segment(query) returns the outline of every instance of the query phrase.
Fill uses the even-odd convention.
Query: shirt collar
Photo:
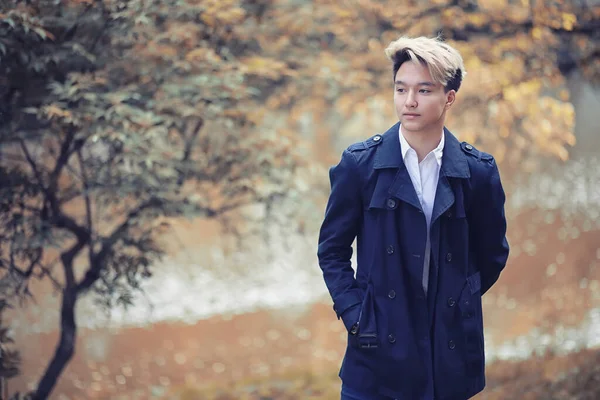
[[[441,139],[438,145],[432,152],[434,153],[438,166],[441,166],[444,146],[445,142],[445,137],[444,132],[442,130]],[[402,158],[404,161],[409,150],[414,150],[409,144],[404,136],[402,132],[401,125],[398,129],[399,131],[400,142],[401,146]]]

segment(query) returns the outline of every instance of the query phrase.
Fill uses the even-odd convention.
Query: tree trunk
[[[71,359],[74,354],[76,338],[75,307],[77,296],[76,290],[67,286],[63,291],[63,301],[61,309],[61,333],[59,342],[54,355],[41,380],[33,397],[34,400],[43,400],[47,399],[54,388],[60,376]]]

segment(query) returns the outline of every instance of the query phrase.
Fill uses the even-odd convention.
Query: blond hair
[[[463,60],[459,52],[455,49],[443,41],[439,36],[435,38],[421,37],[412,38],[403,36],[389,44],[385,51],[386,56],[393,62],[394,66],[393,70],[394,80],[398,70],[403,63],[410,60],[414,62],[419,62],[425,64],[428,68],[433,80],[443,85],[448,90],[453,90],[457,91],[466,73]]]

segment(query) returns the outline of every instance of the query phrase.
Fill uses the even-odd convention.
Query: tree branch
[[[91,202],[89,194],[89,181],[84,162],[81,149],[77,149],[77,153],[81,174],[83,186],[83,193],[85,201],[87,230],[91,233],[93,232],[92,211],[91,206]],[[89,246],[89,262],[91,266],[93,259],[93,250],[92,246]]]
[[[77,285],[77,293],[80,293],[90,288],[99,277],[101,271],[105,264],[107,257],[115,244],[127,231],[130,227],[133,221],[144,211],[148,209],[161,207],[164,203],[161,199],[154,197],[142,203],[128,213],[124,220],[108,237],[104,239],[101,249],[93,257],[89,268],[85,276]]]
[[[24,139],[20,138],[19,141],[22,150],[38,182],[38,184],[45,193],[46,189],[43,184],[43,180],[35,162],[25,143]]]
[[[60,209],[60,205],[55,194],[56,193],[58,178],[73,151],[79,151],[84,144],[84,140],[77,141],[73,149],[69,150],[74,136],[74,129],[71,129],[66,139],[61,147],[61,152],[50,178],[50,183],[48,188],[43,185],[43,180],[35,162],[26,145],[23,139],[20,140],[21,147],[35,175],[39,185],[43,190],[52,209],[53,217],[48,221],[58,228],[64,228],[70,231],[76,235],[79,241],[85,242],[89,241],[90,231],[78,225],[71,217],[64,215]]]
[[[519,23],[489,14],[477,12],[491,18],[490,22],[480,27],[468,24],[461,28],[446,25],[443,29],[444,33],[449,33],[450,38],[460,41],[469,41],[472,35],[483,34],[492,39],[496,39],[514,36],[518,33],[528,32],[537,26],[550,29],[553,33],[566,35],[579,34],[592,35],[600,31],[600,20],[595,19],[574,26],[570,29],[561,28],[540,24],[535,24],[533,16]],[[492,23],[500,24],[504,29],[499,32],[494,32],[492,28]]]
[[[192,147],[198,135],[204,124],[204,119],[199,119],[195,125],[190,135],[190,137],[185,140],[184,152],[182,160],[184,162],[188,161],[191,154]]]
[[[204,124],[204,119],[199,119],[195,125],[189,137],[186,137],[184,132],[182,135],[184,138],[184,150],[181,162],[185,163],[189,160],[192,151],[193,145],[201,130]],[[185,180],[187,173],[181,170],[177,181],[177,185],[181,186]]]
[[[90,240],[90,232],[85,228],[79,225],[75,220],[68,216],[61,213],[57,216],[51,221],[55,227],[62,228],[66,229],[74,234],[77,238],[77,239],[86,243]]]
[[[75,320],[75,307],[77,299],[77,295],[73,288],[66,287],[63,291],[61,311],[61,332],[59,342],[54,355],[38,385],[37,389],[33,397],[34,400],[43,400],[47,399],[54,388],[65,367],[73,356],[74,352],[77,332],[77,328]]]
[[[21,290],[24,285],[26,285],[27,280],[31,277],[36,266],[38,266],[41,259],[43,255],[43,247],[39,247],[41,248],[36,249],[37,253],[35,257],[30,261],[29,265],[25,271],[22,270],[15,265],[12,266],[12,269],[18,273],[23,279],[22,281],[18,283],[16,290],[17,294]]]
[[[67,163],[72,153],[71,146],[75,136],[75,127],[70,126],[67,132],[67,134],[62,144],[60,149],[60,153],[56,161],[55,167],[50,176],[49,185],[49,191],[55,192],[59,177],[63,169]],[[83,141],[78,141],[78,147],[75,151],[83,145]]]
[[[38,279],[43,279],[44,277],[48,277],[53,284],[54,288],[58,290],[62,290],[64,289],[60,282],[53,276],[52,271],[52,266],[53,262],[48,266],[47,266],[40,264],[40,268],[41,270],[38,276]]]
[[[60,255],[52,261],[46,264],[42,263],[38,263],[39,268],[39,272],[35,274],[35,277],[40,280],[44,279],[46,276],[52,282],[55,289],[62,290],[64,289],[60,282],[53,276],[52,270],[54,266],[60,258]]]

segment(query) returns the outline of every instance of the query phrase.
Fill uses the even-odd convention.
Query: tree
[[[263,65],[276,65],[268,70],[278,86],[267,102],[270,109],[286,110],[288,117],[282,125],[291,130],[299,130],[311,119],[309,131],[316,143],[315,150],[330,165],[339,155],[331,145],[374,134],[393,120],[391,67],[382,53],[387,44],[401,35],[440,35],[459,49],[464,57],[468,74],[448,123],[462,139],[492,151],[505,169],[518,165],[522,168],[534,168],[539,160],[549,156],[565,160],[575,140],[573,133],[574,112],[564,77],[574,70],[581,71],[585,78],[595,82],[600,80],[599,58],[600,8],[586,1],[569,1],[443,0],[429,1],[409,0],[401,2],[362,0],[350,4],[327,1],[295,2],[282,0],[267,9],[261,27],[254,36],[260,48]]]
[[[140,288],[140,281],[151,276],[151,267],[165,252],[160,238],[173,218],[197,216],[226,219],[231,213],[253,204],[264,204],[293,190],[293,174],[298,162],[292,151],[292,138],[277,138],[272,131],[254,130],[256,120],[248,110],[257,93],[244,82],[246,72],[236,60],[250,45],[229,26],[242,19],[255,18],[240,7],[231,9],[223,1],[202,5],[175,1],[163,2],[127,1],[98,2],[73,0],[68,2],[29,1],[26,5],[16,1],[4,2],[11,10],[0,16],[0,68],[4,109],[0,134],[1,152],[0,266],[3,299],[31,297],[30,284],[33,279],[51,280],[62,296],[60,338],[56,350],[32,398],[47,399],[74,352],[77,330],[75,307],[81,297],[92,292],[108,307],[130,304],[133,291]],[[169,8],[178,3],[176,12]]]
[[[20,355],[19,352],[10,347],[14,342],[9,333],[9,328],[4,323],[4,312],[10,305],[5,301],[0,301],[0,396],[3,400],[8,398],[8,393],[7,380],[14,377],[19,374]]]
[[[303,159],[330,164],[340,156],[333,147],[369,136],[394,118],[391,103],[391,69],[382,52],[386,45],[401,34],[434,36],[440,33],[464,54],[468,75],[449,123],[462,139],[492,151],[505,170],[515,166],[534,168],[536,160],[549,156],[566,159],[573,140],[573,111],[563,77],[576,68],[588,79],[598,82],[600,9],[585,2],[478,0],[393,1],[359,0],[351,4],[321,0],[306,2],[286,0],[171,0],[167,1],[115,0],[27,1],[3,0],[0,18],[0,137],[1,149],[0,250],[2,293],[5,298],[29,296],[29,283],[34,279],[51,280],[62,294],[62,335],[57,351],[37,390],[37,398],[47,396],[72,354],[76,330],[73,308],[78,298],[93,290],[108,306],[127,303],[162,251],[160,236],[171,218],[195,214],[229,221],[231,213],[251,203],[264,203],[266,211],[294,191],[292,178],[302,160],[292,149],[304,149]]]

